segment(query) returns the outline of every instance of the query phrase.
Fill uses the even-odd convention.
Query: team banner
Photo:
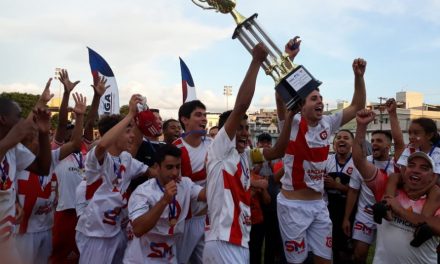
[[[190,72],[187,66],[183,60],[179,57],[180,61],[181,72],[182,78],[182,89],[183,103],[198,99],[197,98],[196,95],[195,86]]]
[[[107,80],[106,86],[109,85],[109,87],[101,97],[99,106],[98,111],[99,116],[104,115],[115,114],[119,114],[119,95],[116,80],[112,71],[110,67],[103,57],[96,52],[90,48],[88,48],[89,56],[89,62],[95,85],[103,75]]]

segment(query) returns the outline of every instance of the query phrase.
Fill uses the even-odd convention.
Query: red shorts
[[[54,224],[52,234],[53,234],[52,238],[53,248],[51,259],[51,263],[78,263],[79,259],[79,252],[76,243],[75,238],[76,232],[75,230],[77,222],[77,217],[75,209],[69,209],[62,211],[56,211],[54,217]]]

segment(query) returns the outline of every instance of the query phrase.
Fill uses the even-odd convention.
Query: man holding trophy
[[[322,198],[324,186],[325,164],[328,155],[331,135],[356,116],[356,112],[365,107],[366,95],[364,77],[366,62],[362,59],[355,59],[353,63],[353,69],[355,77],[355,89],[352,101],[348,107],[337,113],[329,116],[323,116],[323,110],[324,106],[319,89],[321,82],[317,80],[301,65],[295,65],[292,61],[298,52],[300,41],[296,38],[290,41],[286,46],[284,54],[280,50],[263,30],[256,20],[257,13],[248,18],[243,16],[235,10],[235,0],[192,0],[195,4],[204,9],[213,9],[222,13],[231,13],[237,25],[233,37],[238,39],[251,54],[257,43],[263,43],[268,51],[268,56],[263,61],[261,67],[275,80],[275,90],[284,103],[276,102],[280,128],[285,124],[292,123],[290,139],[283,161],[285,173],[281,180],[282,188],[277,200],[279,225],[283,241],[285,255],[288,263],[302,263],[307,257],[309,250],[314,253],[314,263],[331,263],[332,257],[332,225],[326,205]],[[300,113],[296,114],[291,121],[285,114],[286,108],[290,110],[300,109]]]

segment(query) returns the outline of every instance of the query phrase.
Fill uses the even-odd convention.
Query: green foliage
[[[7,93],[9,92],[4,92],[0,94],[1,97],[5,97],[10,99],[13,100],[19,104],[22,110],[22,116],[23,118],[27,117],[30,112],[31,112],[35,105],[38,100],[39,96],[25,93],[13,92]]]
[[[128,114],[129,110],[129,106],[128,105],[124,105],[120,107],[120,113],[122,116],[126,116]]]
[[[54,113],[51,117],[51,121],[50,119],[51,124],[51,128],[55,129],[58,128],[59,119],[59,115],[57,112],[55,115]]]

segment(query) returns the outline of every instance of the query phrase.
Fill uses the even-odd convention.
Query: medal
[[[172,227],[174,227],[177,223],[177,219],[175,218],[171,218],[169,221],[169,225]]]
[[[337,183],[340,183],[341,181],[340,177],[336,177],[335,180]]]

